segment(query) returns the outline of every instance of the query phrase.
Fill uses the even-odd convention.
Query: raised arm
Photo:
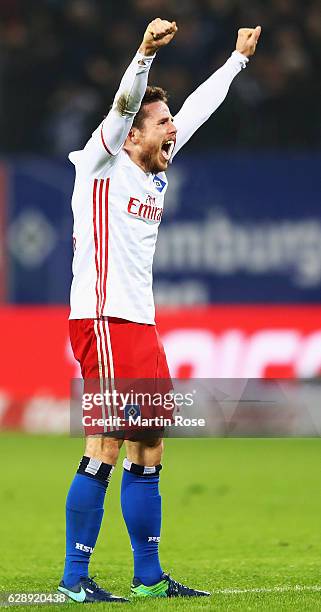
[[[228,92],[230,86],[234,78],[246,66],[249,57],[255,53],[256,45],[261,32],[261,27],[258,26],[254,29],[241,28],[239,31],[235,50],[225,64],[214,73],[187,98],[179,112],[174,118],[174,123],[177,129],[176,145],[173,154],[172,158],[191,137],[200,126],[211,116],[224,100]]]
[[[122,147],[132,126],[136,114],[140,108],[142,99],[146,90],[150,67],[158,49],[171,41],[177,30],[176,23],[157,18],[148,25],[141,44],[134,58],[124,74],[117,92],[111,109],[104,120],[93,134],[84,149],[86,163],[89,158],[95,166],[106,163],[107,158],[116,156]]]

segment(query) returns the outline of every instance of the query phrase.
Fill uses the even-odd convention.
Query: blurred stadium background
[[[179,34],[173,45],[159,53],[150,81],[169,89],[173,114],[177,111],[188,93],[225,61],[234,47],[237,27],[261,24],[264,31],[255,58],[233,84],[226,102],[183,150],[169,171],[170,186],[155,259],[154,278],[158,312],[157,318],[173,376],[252,378],[276,377],[315,378],[321,373],[321,238],[320,197],[321,130],[320,81],[321,47],[320,2],[312,0],[152,0],[0,0],[0,327],[1,349],[0,388],[0,428],[39,432],[67,432],[70,379],[80,375],[68,343],[68,296],[71,277],[72,223],[70,200],[73,183],[73,167],[67,160],[67,153],[82,146],[108,109],[123,72],[133,55],[148,21],[158,15],[178,20]]]

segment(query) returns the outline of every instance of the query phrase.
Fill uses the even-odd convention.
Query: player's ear
[[[128,136],[130,140],[133,144],[137,144],[139,139],[139,131],[136,127],[132,127],[129,132]]]

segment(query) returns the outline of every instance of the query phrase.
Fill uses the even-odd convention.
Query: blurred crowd
[[[124,71],[135,52],[148,22],[156,16],[177,20],[179,32],[171,45],[160,52],[152,69],[150,81],[169,90],[171,110],[175,113],[189,93],[226,59],[234,48],[238,28],[262,24],[263,31],[256,55],[246,70],[232,85],[233,92],[212,121],[193,138],[192,147],[290,148],[298,150],[320,147],[321,133],[320,79],[321,57],[321,13],[319,0],[119,0],[0,0],[0,152],[32,152],[60,156],[83,146],[89,135],[107,112]]]

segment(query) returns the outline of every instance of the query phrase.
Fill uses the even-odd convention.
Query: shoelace
[[[86,588],[90,587],[95,593],[104,591],[104,589],[100,588],[98,584],[94,581],[95,576],[91,577],[86,577],[85,581],[84,579],[83,581],[85,588]]]
[[[188,593],[191,589],[185,585],[176,581],[175,580],[171,578],[170,574],[166,575],[165,575],[168,580],[169,585],[168,590],[168,596],[180,594],[179,593],[181,589],[185,589]]]

